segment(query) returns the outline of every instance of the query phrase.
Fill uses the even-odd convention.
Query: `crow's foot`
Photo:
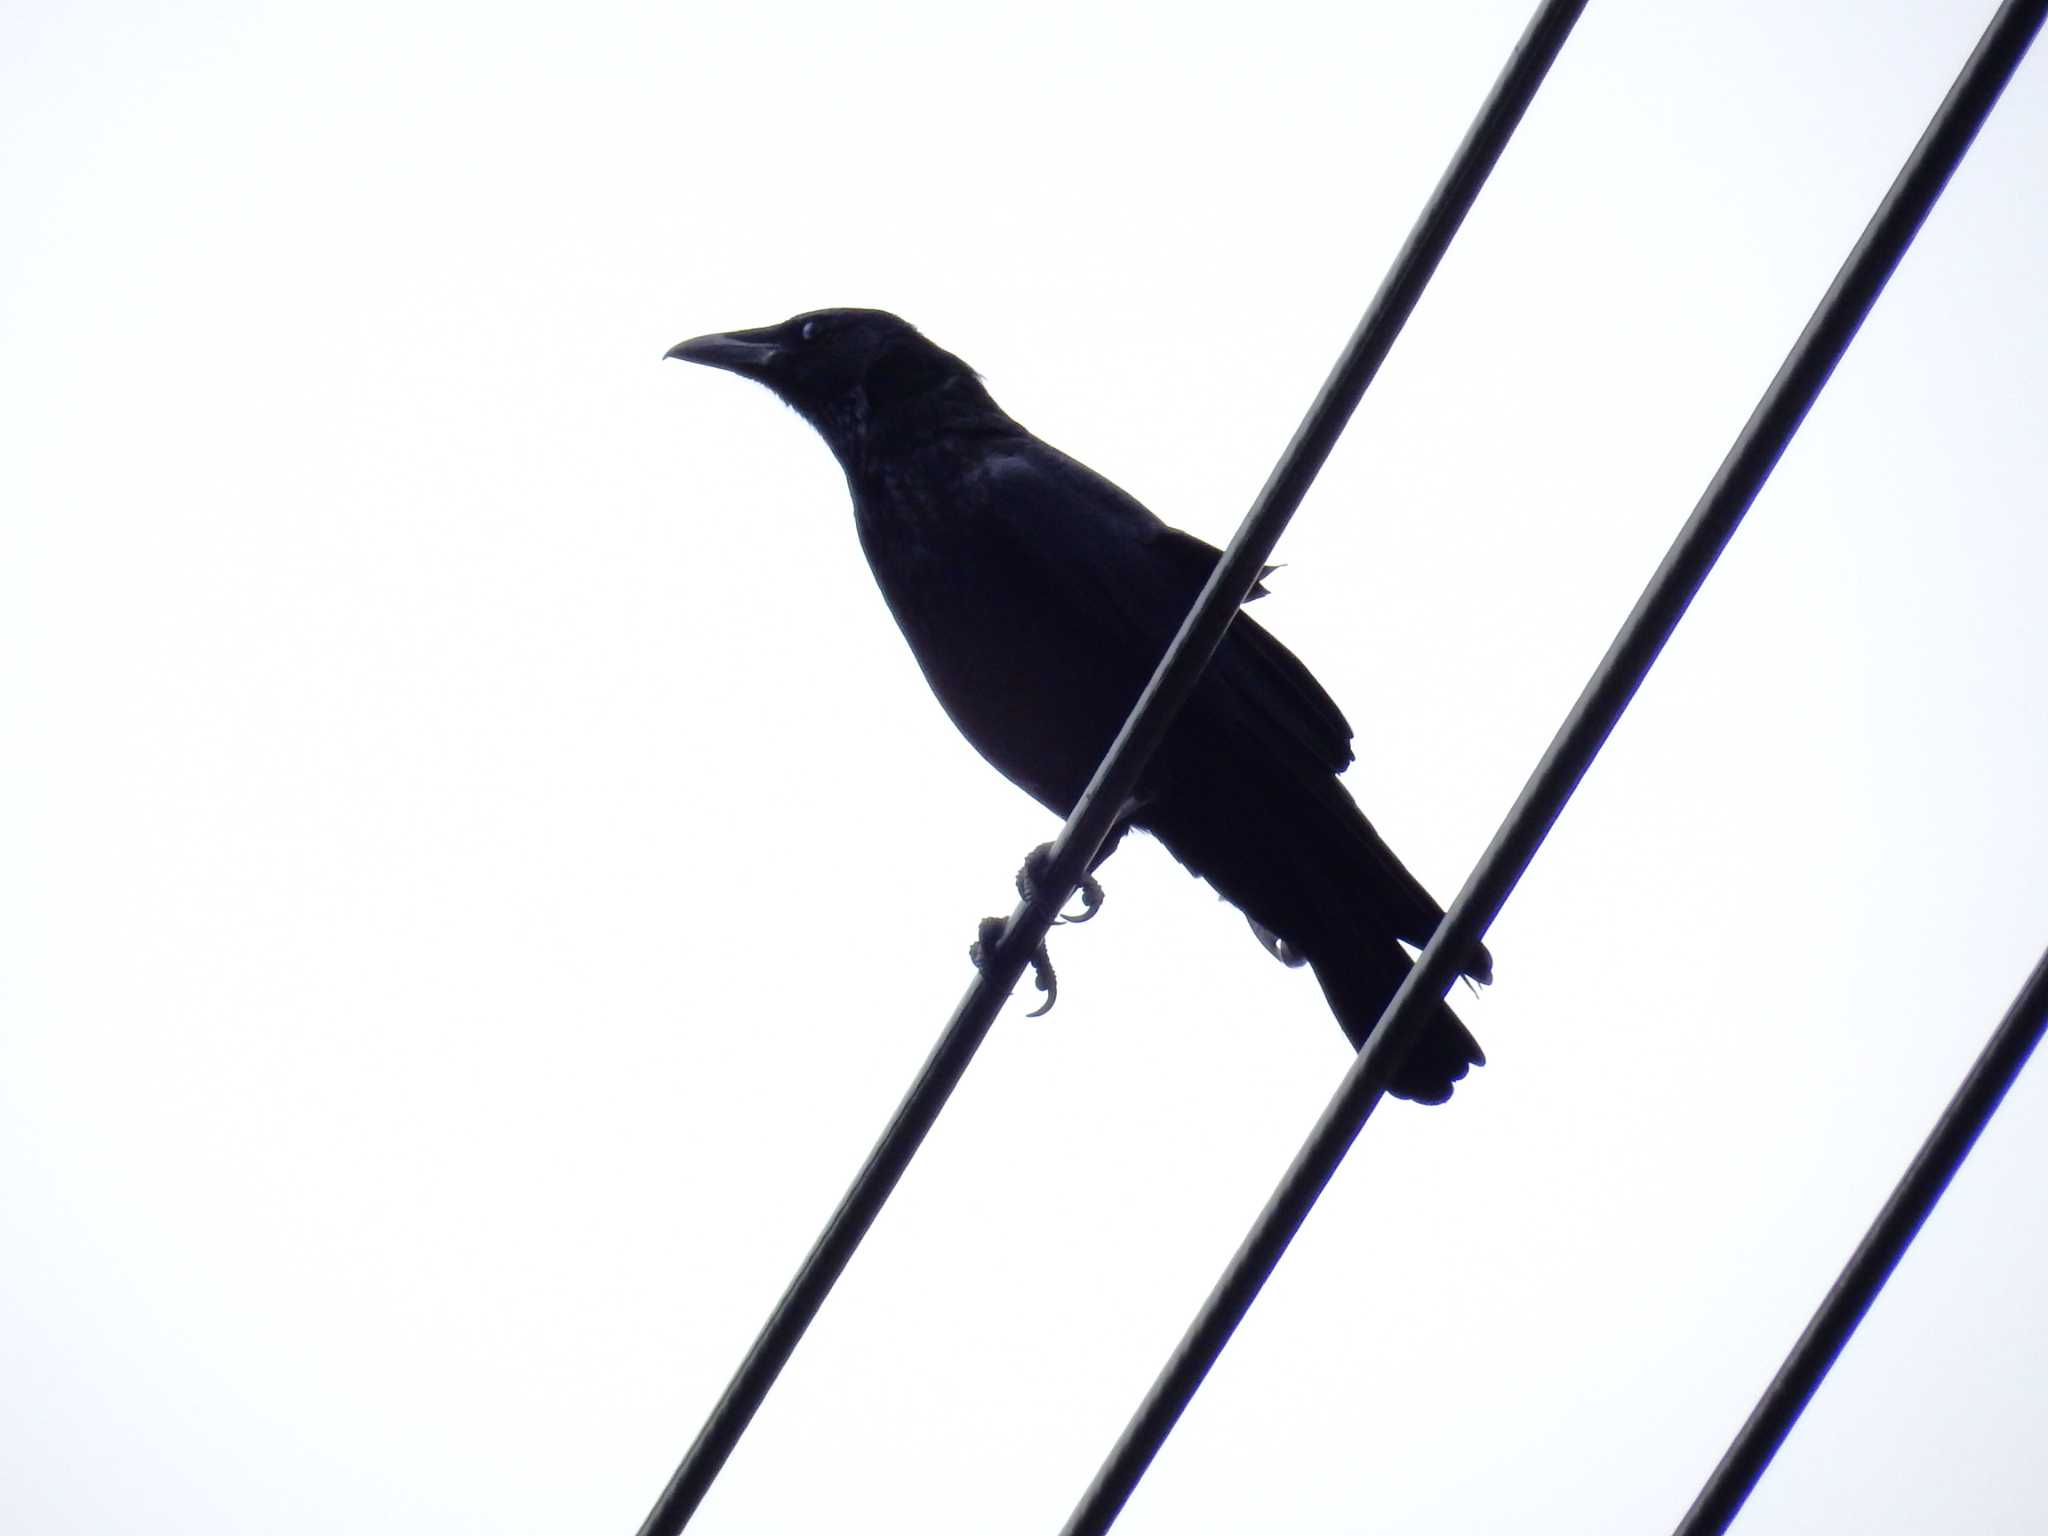
[[[1037,845],[1028,855],[1017,876],[1016,884],[1020,894],[1026,901],[1034,900],[1051,860],[1052,843]],[[1058,914],[1054,920],[1056,924],[1077,924],[1088,921],[1097,914],[1104,901],[1104,889],[1092,875],[1083,874],[1076,890],[1082,901],[1082,911],[1077,914]]]
[[[1057,999],[1057,978],[1045,943],[1042,939],[1029,960],[1036,987],[1046,995],[1044,1003],[1026,1015],[1033,1018],[1041,1016],[1050,1011]],[[1006,934],[1008,925],[1005,919],[990,916],[981,922],[976,941],[970,946],[969,955],[977,970],[986,971],[987,961]]]

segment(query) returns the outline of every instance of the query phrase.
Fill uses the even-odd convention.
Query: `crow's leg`
[[[1077,887],[1083,906],[1078,914],[1058,914],[1053,923],[1082,923],[1095,916],[1104,902],[1104,891],[1091,873],[1109,857],[1130,825],[1129,814],[1136,806],[1135,800],[1104,841]],[[1027,1017],[1039,1017],[1052,1009],[1057,997],[1057,979],[1045,941],[1041,941],[1029,959],[1037,989],[1046,994],[1044,1002]],[[1027,902],[1035,901],[1051,856],[1052,844],[1048,842],[1033,849],[1017,875],[1016,884],[1021,897]],[[1007,919],[989,918],[983,920],[969,954],[977,969],[985,969],[985,959],[1007,931]]]
[[[1037,989],[1046,994],[1044,1002],[1026,1016],[1035,1018],[1043,1015],[1053,1007],[1057,997],[1057,978],[1045,943],[1042,939],[1029,960]],[[1008,926],[1006,918],[989,917],[981,921],[976,941],[970,946],[969,956],[976,969],[985,971],[988,957],[1005,936]]]
[[[1029,853],[1016,878],[1016,885],[1021,897],[1027,901],[1035,900],[1051,858],[1052,844],[1048,842],[1039,845]],[[1088,921],[1097,914],[1104,900],[1104,890],[1091,872],[1082,875],[1076,890],[1082,901],[1082,911],[1077,914],[1062,913],[1054,918],[1055,924],[1077,924]],[[1095,866],[1099,866],[1108,851],[1107,847],[1096,857]]]

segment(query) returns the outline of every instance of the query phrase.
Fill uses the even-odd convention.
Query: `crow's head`
[[[923,416],[947,402],[973,409],[993,409],[970,367],[927,340],[905,321],[886,311],[844,308],[813,311],[771,327],[701,336],[675,345],[664,356],[721,368],[766,385],[821,432],[843,463],[852,464],[870,431],[895,425],[908,416]]]

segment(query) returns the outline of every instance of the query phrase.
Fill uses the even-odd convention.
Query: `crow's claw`
[[[1042,1017],[1052,1009],[1057,999],[1057,977],[1050,960],[1047,947],[1042,941],[1030,958],[1035,985],[1045,996],[1043,1003],[1037,1008],[1028,1012],[1026,1018]]]
[[[1057,977],[1051,962],[1046,944],[1042,940],[1031,956],[1029,961],[1038,990],[1046,994],[1045,1001],[1026,1016],[1033,1018],[1039,1017],[1050,1011],[1057,999]],[[979,927],[976,941],[970,946],[969,955],[977,970],[985,970],[987,960],[1007,932],[1007,920],[991,917],[983,920]]]
[[[1017,876],[1016,883],[1020,896],[1029,901],[1035,898],[1051,859],[1051,843],[1045,843],[1035,847],[1027,857]],[[1100,883],[1091,875],[1083,874],[1076,888],[1082,902],[1082,910],[1077,914],[1060,913],[1054,919],[1054,924],[1078,924],[1089,920],[1096,915],[1104,901],[1104,892]]]
[[[1103,888],[1093,876],[1084,875],[1076,890],[1082,901],[1082,911],[1077,914],[1062,913],[1055,921],[1067,924],[1079,924],[1090,920],[1099,912],[1104,900]]]

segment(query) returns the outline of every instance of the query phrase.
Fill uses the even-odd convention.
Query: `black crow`
[[[886,311],[831,308],[760,329],[702,336],[679,344],[666,355],[726,370],[766,385],[817,429],[847,474],[859,540],[886,601],[937,699],[968,740],[1001,773],[1059,816],[1068,815],[1219,557],[1216,548],[1163,522],[1112,483],[1033,436],[999,409],[971,368]],[[1144,775],[1123,824],[1151,832],[1183,864],[1243,911],[1265,947],[1289,964],[1309,964],[1354,1048],[1362,1044],[1412,963],[1401,944],[1426,944],[1443,912],[1362,815],[1336,777],[1352,760],[1350,725],[1305,667],[1255,621],[1240,613]],[[1484,1054],[1447,1006],[1440,1005],[1390,1086],[1397,1096],[1438,1103]],[[1476,982],[1491,980],[1491,959],[1479,947],[1463,969]]]

